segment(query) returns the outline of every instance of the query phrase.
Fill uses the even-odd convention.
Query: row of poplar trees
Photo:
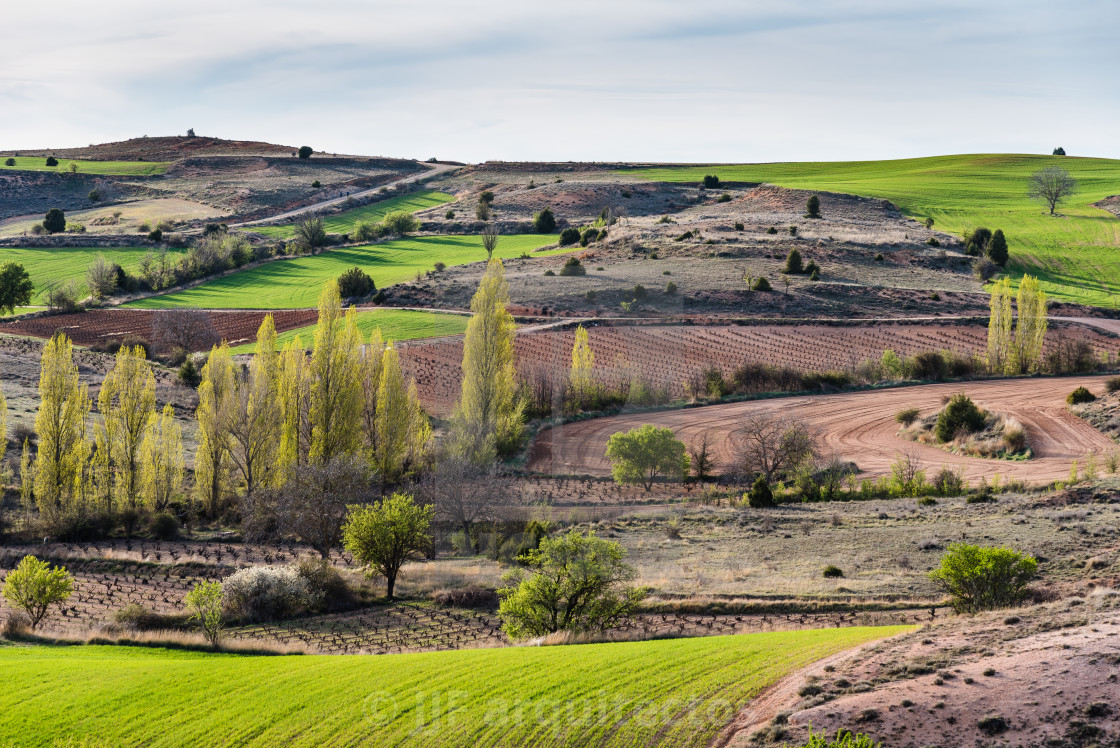
[[[194,477],[195,500],[207,516],[218,517],[233,496],[282,486],[303,466],[327,464],[338,458],[363,457],[383,489],[424,468],[431,449],[432,429],[419,401],[415,381],[406,384],[397,350],[375,329],[368,341],[362,338],[355,309],[343,310],[337,282],[329,282],[320,294],[318,319],[310,356],[298,336],[278,350],[274,319],[267,315],[258,331],[255,352],[246,366],[237,365],[226,342],[214,347],[200,373]],[[45,345],[42,356],[36,454],[25,441],[21,465],[22,496],[27,504],[35,503],[44,518],[166,508],[184,489],[183,431],[170,405],[157,412],[154,374],[141,348],[121,347],[97,398],[101,418],[90,428],[91,398],[79,378],[70,340],[59,333]],[[464,340],[462,396],[452,418],[445,448],[484,465],[521,444],[524,433],[524,403],[517,395],[513,350],[514,320],[508,311],[509,289],[500,260],[491,260],[471,304],[472,315]],[[0,438],[6,410],[0,393]]]

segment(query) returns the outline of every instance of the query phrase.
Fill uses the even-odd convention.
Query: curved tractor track
[[[1110,439],[1067,411],[1064,398],[1079,385],[1102,394],[1104,376],[1015,379],[912,386],[894,389],[830,395],[799,396],[716,405],[679,410],[605,417],[569,424],[541,432],[532,447],[528,467],[532,471],[569,474],[609,475],[611,467],[605,456],[606,442],[612,434],[648,423],[671,428],[687,444],[692,444],[703,431],[711,429],[715,438],[715,457],[718,469],[726,469],[732,465],[731,434],[746,413],[794,414],[819,428],[825,452],[855,463],[865,476],[890,475],[890,466],[900,452],[917,453],[927,469],[963,465],[968,482],[998,474],[1034,483],[1046,483],[1067,478],[1073,460],[1083,460],[1091,450],[1101,454],[1117,447]],[[898,438],[895,413],[906,408],[918,407],[924,416],[939,410],[945,398],[963,390],[982,408],[1018,418],[1025,426],[1035,456],[1026,462],[966,457]]]

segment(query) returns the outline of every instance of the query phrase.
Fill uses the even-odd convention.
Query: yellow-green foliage
[[[43,347],[39,388],[40,401],[35,423],[38,440],[38,450],[34,466],[36,499],[41,513],[49,517],[61,511],[72,514],[82,514],[85,510],[88,446],[86,438],[86,419],[91,407],[86,386],[79,382],[78,369],[72,357],[72,343],[65,334],[58,333]]]
[[[1038,280],[1028,275],[1023,277],[1019,285],[1017,303],[1017,319],[1013,319],[1012,311],[1010,279],[1004,278],[994,284],[991,291],[988,349],[988,361],[991,372],[1012,375],[1030,373],[1038,369],[1048,324],[1047,317],[1047,295],[1041,291]]]
[[[360,446],[362,402],[362,389],[360,379],[362,371],[361,346],[363,342],[356,325],[355,311],[352,307],[343,317],[337,281],[330,281],[324,287],[319,298],[319,317],[309,371],[311,436],[310,459],[323,465],[336,457],[357,453]]]
[[[34,556],[29,555],[23,557],[18,566],[7,575],[2,591],[3,596],[13,607],[26,613],[30,620],[32,629],[36,628],[46,615],[51,605],[59,604],[70,597],[73,587],[73,579],[64,567],[51,568],[50,564],[39,560]]]
[[[848,648],[911,630],[907,627],[857,627],[590,645],[484,649],[393,655],[271,657],[202,653],[132,647],[0,647],[0,666],[7,684],[0,691],[0,743],[25,744],[32,724],[37,743],[51,745],[90,738],[112,745],[141,744],[157,748],[186,745],[302,746],[387,745],[434,748],[540,745],[707,746],[744,706],[771,685],[808,664]]]
[[[111,499],[105,509],[125,505],[131,509],[137,509],[140,490],[139,460],[141,443],[150,420],[155,414],[155,377],[141,347],[122,346],[117,354],[115,364],[103,381],[98,398],[98,405],[102,419],[95,432],[96,453],[105,485],[100,492]]]
[[[595,386],[593,371],[594,361],[594,354],[589,344],[588,334],[584,327],[581,325],[577,327],[572,353],[572,360],[570,376],[570,384],[577,407],[581,407],[593,394],[593,390]]]
[[[201,373],[201,383],[198,389],[199,403],[196,412],[198,427],[198,447],[196,451],[195,480],[198,500],[211,517],[217,517],[229,488],[229,436],[228,431],[234,392],[234,369],[228,345],[224,342],[214,347]]]
[[[417,504],[410,495],[397,493],[383,499],[376,505],[358,505],[351,507],[343,531],[343,543],[357,563],[364,567],[368,576],[383,576],[386,580],[388,598],[393,599],[395,582],[402,566],[410,560],[424,559],[423,551],[430,547],[429,527],[434,509],[430,504]]]
[[[149,421],[140,450],[139,469],[139,484],[140,494],[147,507],[157,510],[164,510],[181,488],[184,475],[184,464],[181,426],[176,422],[173,407],[167,403],[159,415],[152,417]]]
[[[230,459],[245,487],[246,494],[251,494],[260,486],[270,487],[275,485],[278,472],[277,451],[279,442],[281,410],[278,400],[278,355],[276,349],[276,332],[272,315],[267,315],[260,325],[257,336],[256,351],[244,374],[235,377],[233,408],[230,421]]]

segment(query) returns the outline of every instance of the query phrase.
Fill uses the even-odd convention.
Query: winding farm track
[[[627,414],[572,423],[541,432],[532,446],[528,469],[546,473],[608,475],[611,467],[604,454],[609,436],[648,423],[671,428],[688,445],[709,428],[716,437],[715,460],[721,470],[731,465],[732,447],[730,435],[747,413],[763,412],[798,416],[819,428],[825,451],[855,463],[866,476],[888,475],[899,451],[915,452],[928,470],[947,465],[964,467],[966,480],[973,482],[999,474],[1037,484],[1067,478],[1072,460],[1083,460],[1090,451],[1107,452],[1116,446],[1110,439],[1067,411],[1064,397],[1079,385],[1102,394],[1104,376],[1017,379],[926,385],[845,394],[787,397],[641,414]],[[915,406],[925,415],[941,409],[943,399],[963,390],[983,408],[1016,417],[1025,425],[1035,458],[1022,462],[973,458],[951,454],[940,449],[897,438],[896,412]]]

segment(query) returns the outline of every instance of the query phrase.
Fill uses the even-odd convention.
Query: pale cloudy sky
[[[871,159],[968,152],[1046,152],[1060,144],[1071,154],[1120,157],[1120,50],[1117,0],[834,1],[608,0],[555,3],[501,0],[313,0],[42,0],[0,0],[0,149],[79,145],[144,135],[180,134],[192,126],[200,135],[265,140],[338,152],[479,161],[489,159],[740,161]]]

